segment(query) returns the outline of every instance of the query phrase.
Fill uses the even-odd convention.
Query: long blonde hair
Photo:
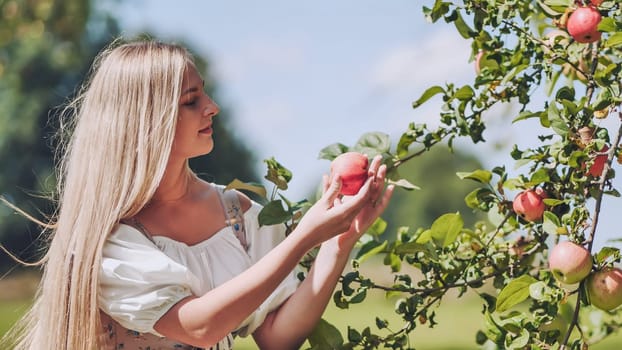
[[[15,349],[85,350],[99,348],[98,338],[101,333],[98,303],[98,287],[102,248],[108,236],[122,219],[135,215],[150,199],[163,176],[174,137],[182,79],[187,65],[192,63],[192,56],[181,46],[145,40],[124,43],[116,41],[101,52],[94,62],[90,77],[76,98],[68,104],[63,115],[70,118],[61,134],[68,135],[61,150],[58,171],[58,211],[49,231],[51,240],[43,262],[43,273],[33,306],[8,337]]]

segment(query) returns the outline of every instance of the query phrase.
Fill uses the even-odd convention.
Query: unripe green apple
[[[599,32],[597,28],[602,19],[600,12],[593,6],[582,6],[573,11],[566,24],[568,32],[577,42],[584,43],[589,43],[597,41],[601,38],[601,32]]]
[[[365,182],[368,177],[368,170],[369,160],[366,155],[358,152],[346,152],[336,157],[331,164],[331,179],[336,174],[340,175],[342,182],[340,193],[344,195],[352,195],[356,194]]]
[[[555,245],[550,252],[548,259],[549,268],[556,280],[565,284],[572,284],[580,282],[590,274],[592,267],[592,258],[590,252],[584,247],[571,241],[562,241]]]
[[[536,190],[530,189],[520,192],[515,198],[513,202],[513,210],[521,217],[528,221],[535,221],[541,219],[545,209],[545,205],[543,200],[547,196],[541,188],[537,188]]]
[[[592,305],[600,309],[607,311],[615,309],[622,304],[622,270],[618,268],[609,267],[591,274],[586,281],[586,286],[589,300]]]

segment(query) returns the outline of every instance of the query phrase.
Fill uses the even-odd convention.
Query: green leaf
[[[455,98],[461,101],[467,101],[473,98],[474,94],[475,94],[471,86],[467,85],[466,85],[462,87],[457,91],[456,92],[454,96]]]
[[[486,188],[477,188],[465,196],[465,204],[469,207],[474,209],[479,208],[479,206],[483,199],[492,195],[493,195],[493,193],[490,189]]]
[[[250,191],[259,195],[264,198],[267,196],[265,187],[260,184],[252,182],[244,182],[236,178],[232,181],[226,186],[225,190],[233,189]]]
[[[464,223],[462,218],[459,213],[448,213],[441,216],[434,221],[431,227],[431,236],[438,245],[445,247],[454,242],[457,236],[461,231],[463,227]]]
[[[562,101],[562,100],[573,101],[575,98],[575,91],[573,87],[565,86],[559,89],[556,93],[556,99]]]
[[[479,182],[483,184],[489,184],[492,178],[492,174],[490,171],[478,169],[472,172],[456,172],[457,176],[461,179],[470,179]]]
[[[605,43],[605,46],[608,47],[616,47],[622,45],[622,32],[617,32],[609,37]]]
[[[291,218],[291,214],[286,211],[283,207],[281,200],[273,200],[264,205],[258,215],[258,219],[260,226],[269,225],[279,224],[285,222]]]
[[[267,164],[268,170],[264,178],[275,184],[279,190],[286,190],[288,187],[288,182],[292,179],[292,175],[291,171],[286,168],[272,157],[263,161]]]
[[[364,301],[366,297],[367,293],[367,289],[361,289],[350,299],[350,303],[357,304],[355,303],[360,303]]]
[[[388,183],[403,188],[401,189],[410,190],[418,190],[421,188],[404,179],[400,179],[395,181],[393,180],[388,180]]]
[[[504,340],[505,334],[508,332],[500,326],[496,321],[493,316],[490,312],[486,311],[484,314],[484,327],[483,332],[489,340],[496,344],[500,344]]]
[[[607,262],[607,260],[611,260],[614,261],[619,259],[620,257],[620,249],[613,247],[603,247],[595,256],[595,260],[597,264],[601,265]]]
[[[429,252],[428,246],[423,243],[413,242],[408,242],[395,247],[394,252],[397,254],[413,254],[419,252]]]
[[[534,117],[539,117],[542,112],[540,110],[539,112],[523,111],[512,121],[512,123],[528,119]]]
[[[343,294],[346,296],[349,296],[353,294],[355,290],[349,285],[353,282],[360,276],[358,272],[356,271],[352,271],[347,273],[342,277],[342,282],[341,280]]]
[[[497,298],[496,311],[501,312],[505,311],[527,299],[530,294],[529,286],[538,281],[530,275],[523,275],[511,281],[502,289]]]
[[[477,35],[477,33],[469,27],[467,23],[464,20],[459,11],[455,11],[456,18],[454,22],[455,26],[459,33],[464,39],[468,39]]]
[[[545,211],[543,214],[543,222],[542,227],[545,232],[551,235],[567,234],[566,229],[562,226],[560,221],[558,217],[553,213],[549,211]]]
[[[338,156],[339,155],[348,151],[349,151],[349,147],[340,143],[335,143],[326,147],[321,150],[318,156],[318,159],[321,159],[332,160]]]
[[[380,217],[378,217],[373,223],[367,231],[368,234],[375,236],[379,236],[383,233],[384,233],[388,225],[386,221]]]
[[[529,287],[530,294],[529,294],[532,299],[539,301],[543,301],[547,299],[547,294],[550,293],[550,289],[545,282],[541,281],[537,281],[537,282],[531,284]]]
[[[333,325],[325,320],[326,319],[321,318],[318,322],[314,328],[312,332],[307,339],[312,348],[319,349],[324,349],[333,350],[341,349],[344,340],[339,330]]]
[[[363,338],[363,336],[355,329],[349,326],[348,327],[347,331],[348,335],[348,340],[351,342],[356,343],[360,342]]]
[[[345,297],[344,298],[343,293],[341,290],[337,290],[333,295],[333,301],[335,305],[336,306],[341,309],[347,309],[349,308],[349,304]]]
[[[543,168],[540,168],[534,172],[531,177],[529,181],[526,185],[529,186],[534,186],[542,183],[550,181],[550,177],[547,169]]]
[[[413,108],[416,108],[420,106],[428,100],[434,96],[441,93],[445,93],[445,91],[442,87],[438,86],[432,86],[425,91],[419,99],[418,99],[412,104]]]
[[[387,240],[381,243],[373,240],[364,244],[361,248],[356,255],[356,259],[360,262],[362,262],[368,258],[377,254],[385,250],[388,244]]]
[[[522,328],[520,331],[520,335],[517,337],[513,338],[509,344],[506,344],[506,349],[510,350],[519,349],[524,349],[529,342],[530,337],[530,333],[529,332],[526,328]]]
[[[424,11],[423,11],[427,19],[428,20],[434,23],[435,22],[439,19],[443,17],[449,10],[449,3],[442,1],[436,1],[432,9],[430,9],[424,6]]]
[[[419,235],[415,241],[416,243],[420,244],[424,244],[429,242],[432,238],[432,232],[429,228],[428,230],[426,230]]]
[[[600,31],[605,32],[615,32],[619,29],[618,28],[614,19],[615,18],[607,17],[603,17],[598,25],[597,29]],[[618,33],[613,34],[614,35]]]
[[[544,4],[554,7],[565,7],[565,8],[569,7],[573,5],[573,0],[544,0]]]
[[[401,267],[401,260],[398,255],[390,253],[386,254],[383,260],[383,264],[391,267],[391,271],[395,273],[396,272],[400,271]]]
[[[365,154],[372,159],[376,155],[384,153],[389,152],[391,143],[389,135],[384,133],[378,132],[370,132],[362,135],[354,146],[352,150]]]
[[[546,198],[544,199],[543,200],[544,204],[549,207],[554,207],[558,205],[566,203],[566,202],[567,201],[553,198]]]
[[[556,17],[564,12],[564,10],[569,6],[557,5],[551,5],[547,3],[552,2],[562,2],[567,0],[547,0],[541,1],[543,0],[538,0],[538,5],[542,8],[544,12],[550,16],[555,17]]]
[[[557,107],[555,103],[550,103],[547,116],[550,123],[550,127],[558,134],[562,136],[566,136],[569,130],[568,126],[564,119],[561,116]],[[547,125],[542,125],[545,126]]]

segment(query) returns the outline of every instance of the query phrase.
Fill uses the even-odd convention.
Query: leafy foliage
[[[556,280],[547,265],[548,248],[563,238],[587,247],[594,256],[593,272],[620,262],[620,250],[610,246],[592,253],[603,196],[620,196],[614,185],[615,172],[611,165],[620,155],[620,135],[622,131],[622,64],[622,10],[619,1],[603,1],[598,8],[604,18],[598,28],[602,33],[601,40],[588,44],[576,42],[566,31],[566,23],[573,10],[589,1],[555,0],[479,0],[447,1],[437,0],[432,7],[423,7],[423,15],[433,23],[442,21],[454,26],[461,37],[471,42],[472,56],[464,58],[475,62],[478,74],[472,83],[461,86],[450,83],[430,87],[412,104],[416,108],[439,96],[443,103],[439,116],[440,126],[432,129],[425,124],[413,122],[405,130],[394,148],[383,133],[365,133],[356,145],[332,144],[320,151],[320,158],[329,159],[349,150],[361,151],[371,156],[381,154],[390,171],[389,181],[410,190],[416,187],[397,172],[403,164],[442,144],[452,147],[456,138],[465,138],[476,144],[485,142],[483,135],[486,125],[483,116],[497,105],[511,103],[520,107],[512,122],[517,125],[528,119],[537,119],[544,130],[536,147],[525,149],[513,148],[508,156],[522,172],[512,176],[503,165],[487,169],[465,169],[455,175],[478,185],[464,198],[467,206],[488,216],[468,227],[459,211],[443,213],[427,227],[394,226],[398,228],[384,236],[387,223],[381,220],[366,234],[352,263],[354,270],[344,275],[333,299],[338,308],[347,308],[350,304],[364,303],[368,291],[376,289],[398,298],[394,311],[403,321],[395,327],[378,317],[376,324],[360,330],[351,328],[340,339],[326,322],[322,322],[310,340],[313,349],[374,349],[378,348],[413,349],[408,336],[418,326],[436,325],[435,312],[450,291],[458,291],[459,298],[469,291],[481,296],[484,327],[474,336],[477,343],[488,348],[511,349],[581,349],[595,343],[619,329],[622,322],[620,308],[608,313],[590,305],[583,281],[575,285],[563,285]],[[544,215],[541,220],[527,221],[513,211],[513,192],[541,188],[546,194]],[[363,275],[358,268],[361,261],[378,254],[392,271],[393,284],[382,285]],[[615,119],[620,126],[618,130],[608,130],[598,121],[604,118]],[[401,268],[406,264],[419,271],[424,278],[417,280]],[[542,103],[533,98],[537,91],[546,97]],[[286,220],[296,220],[291,212]]]

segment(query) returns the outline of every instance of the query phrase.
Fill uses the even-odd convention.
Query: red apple
[[[607,161],[608,157],[606,153],[609,149],[609,148],[606,144],[600,151],[598,155],[597,154],[591,165],[588,169],[588,174],[594,177],[600,177],[604,171],[604,167]]]
[[[597,41],[601,38],[601,33],[597,29],[602,17],[599,11],[593,6],[584,6],[576,9],[570,16],[566,24],[568,32],[577,42],[584,43],[589,43]]]
[[[331,177],[336,173],[340,175],[342,182],[341,190],[340,193],[344,195],[353,195],[357,193],[368,177],[368,165],[369,161],[367,155],[357,152],[346,152],[336,157],[331,164]]]
[[[573,284],[579,282],[588,276],[592,268],[592,258],[590,252],[584,247],[578,244],[568,241],[562,241],[553,247],[549,254],[548,261],[549,267],[556,280],[565,284]]]
[[[600,309],[607,311],[615,309],[622,304],[622,270],[618,268],[613,268],[609,267],[591,274],[586,281],[586,286],[589,300],[592,305]]]
[[[535,221],[541,219],[545,208],[544,199],[546,195],[540,187],[535,190],[529,189],[521,192],[516,196],[513,202],[513,208],[516,213],[527,221]]]

